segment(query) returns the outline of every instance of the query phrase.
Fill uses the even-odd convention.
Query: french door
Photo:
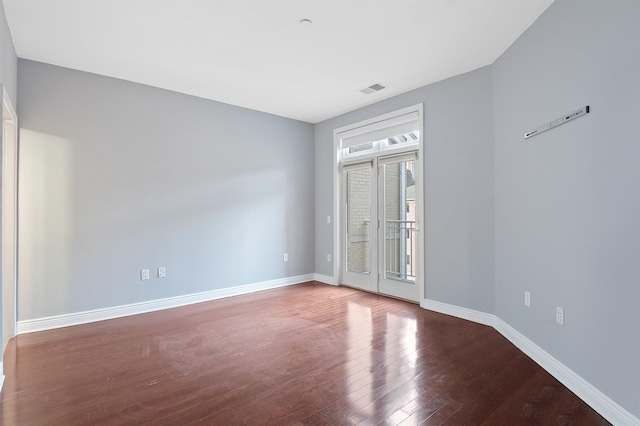
[[[343,195],[345,216],[343,220],[343,229],[344,257],[342,261],[342,283],[369,291],[377,291],[377,273],[376,269],[377,214],[375,207],[377,203],[377,173],[374,168],[374,160],[366,162],[343,167]]]
[[[416,281],[419,254],[416,222],[419,191],[416,191],[417,173],[417,152],[376,158],[360,163],[343,166],[343,237],[342,282],[347,285],[408,300],[417,301],[419,296]]]

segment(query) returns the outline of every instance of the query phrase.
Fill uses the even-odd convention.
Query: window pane
[[[395,145],[410,144],[417,144],[419,139],[419,131],[407,133],[387,138],[384,142],[387,147],[391,147]]]
[[[354,146],[348,148],[348,153],[351,154],[357,153],[359,152],[368,151],[373,149],[373,142],[369,142],[367,143],[366,143]]]

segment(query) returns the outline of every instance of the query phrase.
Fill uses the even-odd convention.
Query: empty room
[[[640,425],[640,66],[640,0],[0,0],[0,81],[3,103],[1,174],[1,282],[0,425],[192,424],[231,425]]]

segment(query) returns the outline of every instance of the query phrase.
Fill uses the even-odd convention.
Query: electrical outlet
[[[286,262],[288,262],[288,253],[284,253],[283,257],[283,261]]]
[[[140,279],[143,280],[149,280],[150,278],[150,273],[149,269],[142,269],[140,272]]]
[[[327,254],[327,255],[326,257],[328,262],[331,262],[331,254]]]
[[[526,307],[530,307],[531,303],[531,295],[529,291],[525,291],[524,294],[524,303]]]
[[[331,224],[331,216],[327,216],[326,221],[327,224]]]
[[[556,310],[556,322],[561,325],[564,325],[564,309],[560,307],[557,307]]]
[[[165,267],[158,267],[157,270],[157,276],[158,278],[162,278],[166,277],[166,271]]]

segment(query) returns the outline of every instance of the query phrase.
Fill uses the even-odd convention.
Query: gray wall
[[[314,192],[313,125],[142,85],[20,59],[19,64],[20,168],[19,321],[133,303],[313,273]],[[167,278],[139,281],[139,269],[166,266]],[[289,263],[281,261],[284,252],[289,252]]]
[[[426,216],[425,237],[425,290],[426,298],[491,313],[494,311],[493,242],[493,159],[492,76],[490,66],[409,92],[317,124],[315,129],[316,145],[316,273],[333,276],[333,264],[326,261],[326,253],[333,253],[333,225],[326,224],[326,215],[333,215],[333,129],[419,103],[424,103],[425,159],[424,172]]]
[[[0,1],[0,84],[6,88],[7,92],[10,97],[14,107],[17,107],[17,59],[10,31],[7,23],[3,5]]]
[[[640,418],[640,340],[637,335],[640,324],[640,131],[640,1],[571,1],[557,0],[494,65],[495,151],[495,236],[496,314],[635,415]],[[591,114],[525,141],[522,133],[587,104],[591,106]],[[556,305],[565,308],[565,326],[559,326],[554,323]],[[526,289],[532,293],[531,309],[523,307],[523,293]]]

